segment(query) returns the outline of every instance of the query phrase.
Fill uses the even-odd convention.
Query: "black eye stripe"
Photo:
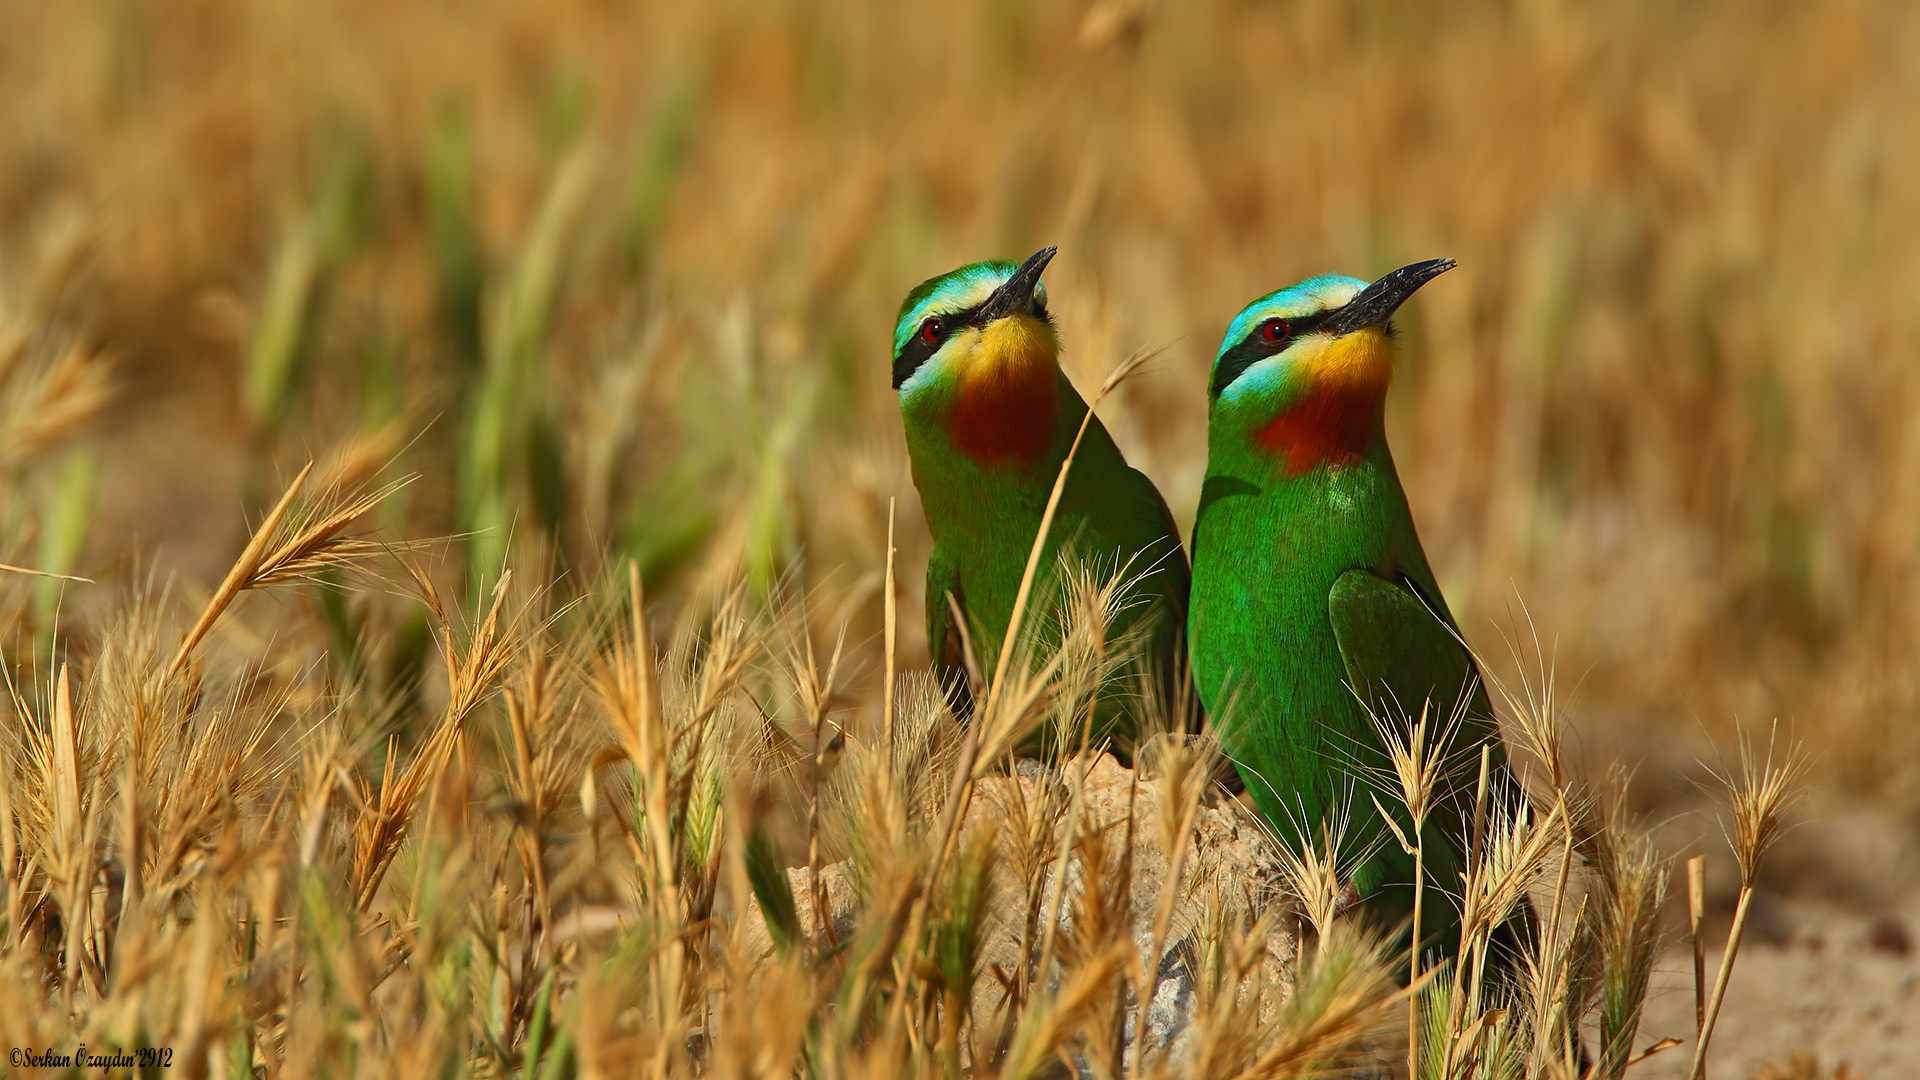
[[[1280,353],[1300,338],[1317,331],[1330,315],[1339,309],[1298,317],[1284,318],[1287,335],[1277,342],[1269,342],[1265,339],[1264,330],[1271,317],[1263,319],[1252,328],[1245,337],[1219,358],[1209,393],[1216,397],[1241,376],[1252,365],[1262,359]]]
[[[985,301],[958,312],[928,312],[915,326],[913,332],[893,361],[893,388],[897,390],[938,350],[945,340],[961,329],[970,328],[984,328],[988,321]],[[929,318],[939,318],[944,325],[944,333],[934,342],[927,342],[923,329]],[[1052,323],[1051,312],[1043,305],[1036,305],[1033,316]]]
[[[893,360],[893,388],[897,390],[939,349],[942,343],[955,332],[965,327],[983,325],[982,311],[985,304],[979,304],[957,313],[929,312],[915,326],[906,343]],[[923,332],[927,319],[940,318],[946,330],[937,341],[929,342]]]

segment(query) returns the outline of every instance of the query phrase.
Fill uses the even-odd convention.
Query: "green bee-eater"
[[[933,544],[927,568],[926,607],[929,651],[957,712],[970,707],[962,630],[953,617],[954,605],[964,613],[977,660],[990,666],[1008,622],[1046,504],[1088,406],[1058,365],[1059,343],[1040,276],[1057,249],[1049,245],[1024,262],[988,261],[970,264],[921,283],[902,302],[893,339],[893,371],[914,479]],[[1073,462],[1040,565],[1051,577],[1063,550],[1099,572],[1124,568],[1135,582],[1108,634],[1116,638],[1147,619],[1142,659],[1163,679],[1183,668],[1189,569],[1174,520],[1153,483],[1128,465],[1099,419],[1091,419]],[[1093,738],[1112,735],[1123,754],[1141,714],[1127,698],[1138,680],[1121,677],[1104,695]],[[1034,618],[1043,619],[1049,590],[1042,588],[1030,603]]]
[[[1233,320],[1214,361],[1210,388],[1209,459],[1194,531],[1193,593],[1189,627],[1195,685],[1256,805],[1289,843],[1319,846],[1334,815],[1351,812],[1347,840],[1370,853],[1352,865],[1349,896],[1386,921],[1411,913],[1414,861],[1380,816],[1384,807],[1411,841],[1411,828],[1375,717],[1384,717],[1403,737],[1426,705],[1431,738],[1446,730],[1458,707],[1439,790],[1421,840],[1430,900],[1421,938],[1445,949],[1459,915],[1436,901],[1458,892],[1483,743],[1491,743],[1491,795],[1510,808],[1520,793],[1501,750],[1497,721],[1423,552],[1383,431],[1383,407],[1396,362],[1391,316],[1416,289],[1454,265],[1449,259],[1404,266],[1371,284],[1338,275],[1314,278],[1254,301]]]

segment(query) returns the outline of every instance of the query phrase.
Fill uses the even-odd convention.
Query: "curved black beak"
[[[1338,336],[1361,329],[1383,325],[1408,298],[1423,285],[1456,265],[1453,259],[1436,259],[1413,263],[1392,271],[1370,284],[1344,306],[1331,314],[1321,328],[1325,332]]]
[[[989,296],[980,309],[979,321],[982,325],[1012,314],[1025,313],[1030,310],[1032,297],[1045,268],[1057,252],[1057,246],[1048,245],[1031,256],[1003,283]]]

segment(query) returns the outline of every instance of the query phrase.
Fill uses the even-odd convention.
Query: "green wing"
[[[1433,717],[1428,730],[1437,730],[1466,697],[1460,745],[1474,744],[1498,733],[1492,710],[1470,655],[1441,614],[1429,606],[1415,586],[1404,578],[1388,579],[1357,569],[1338,577],[1329,596],[1329,614],[1350,683],[1380,717],[1417,718],[1423,705],[1430,704]]]
[[[1113,629],[1122,630],[1146,619],[1150,634],[1145,656],[1164,702],[1181,710],[1180,726],[1191,733],[1202,730],[1202,714],[1197,695],[1183,688],[1188,663],[1186,629],[1191,588],[1191,567],[1175,520],[1162,494],[1144,473],[1126,464],[1104,427],[1097,420],[1090,431],[1089,475],[1102,478],[1087,487],[1088,513],[1102,523],[1108,540],[1125,556],[1135,556],[1130,573],[1151,575],[1138,599],[1146,602],[1126,613]]]
[[[1330,592],[1329,611],[1349,682],[1378,713],[1398,724],[1430,702],[1429,733],[1443,731],[1455,708],[1463,709],[1459,726],[1445,752],[1448,760],[1442,793],[1423,833],[1428,879],[1450,900],[1424,920],[1422,937],[1433,947],[1450,952],[1458,932],[1457,898],[1477,784],[1481,745],[1490,742],[1489,805],[1513,809],[1525,798],[1523,788],[1508,766],[1495,716],[1475,666],[1443,606],[1403,575],[1388,579],[1358,569],[1341,575]],[[1492,979],[1510,979],[1538,928],[1530,902],[1523,900],[1494,936]],[[1410,909],[1406,890],[1400,887],[1383,898],[1389,910],[1402,919]],[[1396,880],[1411,881],[1410,869],[1397,846],[1382,854],[1404,874]],[[1382,791],[1381,804],[1394,811],[1396,800]]]
[[[954,620],[953,605],[948,602],[949,594],[965,610],[958,571],[936,547],[930,554],[927,569],[925,601],[928,649],[933,668],[956,718],[963,717],[971,711],[971,692],[966,668],[964,639]]]
[[[1441,792],[1424,831],[1430,879],[1442,888],[1457,893],[1477,781],[1481,743],[1491,741],[1490,797],[1511,805],[1521,791],[1507,766],[1494,713],[1470,655],[1438,604],[1429,604],[1416,584],[1401,576],[1390,579],[1356,569],[1338,578],[1329,595],[1329,613],[1350,686],[1376,713],[1397,728],[1427,708],[1430,738],[1444,731],[1457,708],[1464,712],[1450,742],[1440,750],[1447,762]],[[1410,867],[1392,838],[1384,838],[1390,849],[1381,852],[1390,880],[1406,881]],[[1405,828],[1408,823],[1393,784],[1373,782],[1381,802]],[[1366,763],[1376,769],[1386,766],[1384,749],[1368,731]],[[1371,806],[1355,806],[1355,811],[1371,817]]]
[[[1191,684],[1187,628],[1191,590],[1191,568],[1187,552],[1180,543],[1178,527],[1163,497],[1146,476],[1130,469],[1138,479],[1160,538],[1153,552],[1159,572],[1160,624],[1155,627],[1151,660],[1164,700],[1180,712],[1180,726],[1189,733],[1199,733],[1204,727],[1204,710]],[[1221,778],[1235,793],[1240,789],[1240,776],[1228,763],[1222,762]]]

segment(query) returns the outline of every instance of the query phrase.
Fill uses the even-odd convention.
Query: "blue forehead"
[[[1269,318],[1297,318],[1344,305],[1368,284],[1364,281],[1338,274],[1324,274],[1268,294],[1245,307],[1230,325],[1216,354],[1216,361],[1230,349],[1242,341],[1262,322]]]
[[[1004,260],[988,260],[970,264],[924,281],[908,294],[900,308],[893,340],[893,352],[898,355],[914,331],[928,315],[961,311],[983,300],[1018,269],[1019,264]]]

